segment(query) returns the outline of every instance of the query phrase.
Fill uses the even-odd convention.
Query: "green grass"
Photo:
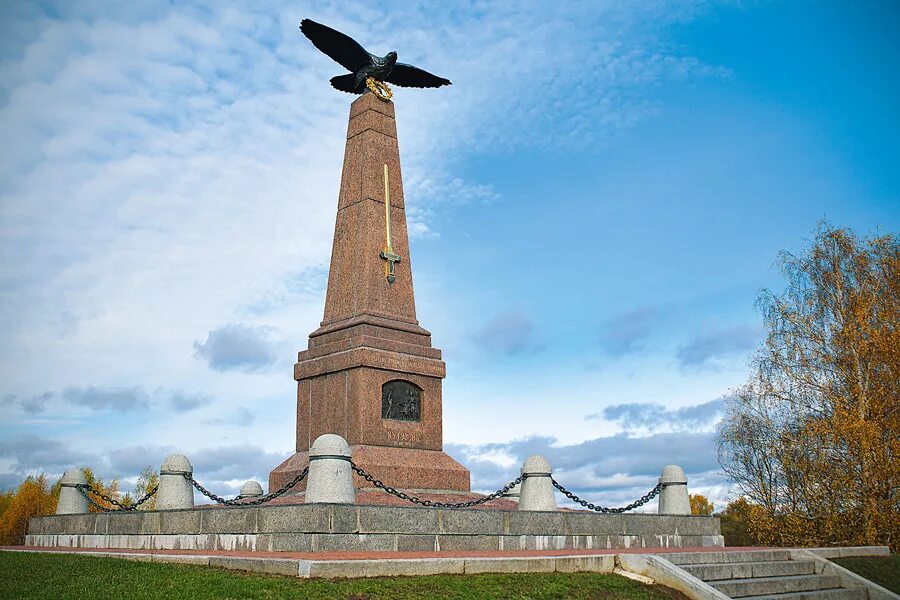
[[[900,554],[892,554],[885,557],[856,557],[832,559],[836,563],[900,595]]]
[[[0,598],[44,598],[57,600],[94,598],[151,599],[289,599],[369,600],[384,599],[401,600],[425,598],[429,600],[450,599],[594,599],[685,600],[684,596],[669,588],[645,585],[617,575],[584,573],[562,574],[459,575],[395,578],[312,580],[244,573],[206,567],[130,561],[121,559],[59,554],[0,552]]]

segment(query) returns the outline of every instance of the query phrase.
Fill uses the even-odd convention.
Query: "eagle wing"
[[[371,61],[371,55],[357,42],[345,34],[309,19],[302,19],[300,26],[301,31],[314,45],[318,49],[351,72],[356,72]]]
[[[449,80],[435,75],[412,65],[401,63],[396,63],[386,81],[402,87],[434,88],[452,84]]]

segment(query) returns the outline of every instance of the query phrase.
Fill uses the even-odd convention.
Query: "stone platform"
[[[607,515],[577,511],[546,512],[511,510],[457,510],[400,506],[317,504],[296,504],[253,507],[206,507],[181,510],[58,515],[30,519],[26,545],[44,547],[219,550],[279,552],[382,551],[475,551],[709,547],[724,546],[717,517],[628,514]]]

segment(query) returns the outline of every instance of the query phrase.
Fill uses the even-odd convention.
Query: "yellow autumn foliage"
[[[32,517],[55,513],[59,492],[59,485],[50,486],[44,474],[37,476],[28,476],[18,487],[14,492],[4,493],[0,506],[0,545],[20,545],[24,543],[28,520]]]
[[[713,515],[714,506],[706,497],[700,494],[691,494],[689,497],[690,506],[692,515],[703,516]]]
[[[749,531],[756,543],[770,545],[834,545],[885,544],[900,550],[900,242],[890,234],[861,240],[848,230],[822,225],[809,249],[801,257],[783,253],[780,263],[788,285],[782,294],[764,292],[759,301],[767,327],[767,339],[755,357],[751,380],[732,395],[719,434],[719,458],[724,470],[737,483],[741,493],[760,509],[749,513]]]

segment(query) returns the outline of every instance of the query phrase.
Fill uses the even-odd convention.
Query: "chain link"
[[[602,513],[622,513],[644,505],[657,496],[662,488],[662,484],[658,484],[646,494],[639,499],[624,507],[610,508],[595,505],[580,498],[568,490],[551,477],[553,486],[571,500],[590,510]]]
[[[492,494],[473,500],[457,503],[450,503],[420,499],[387,485],[350,461],[353,471],[375,487],[403,500],[426,507],[450,509],[471,508],[501,497],[523,481],[524,477],[520,476]],[[182,474],[200,493],[219,504],[231,506],[254,506],[263,504],[281,496],[300,482],[308,475],[309,466],[279,490],[252,500],[238,496],[230,501],[211,492],[193,478],[191,472]],[[158,485],[134,503],[125,504],[95,489],[88,484],[80,484],[75,486],[91,505],[103,512],[124,511],[134,511],[157,492]],[[595,505],[580,498],[550,477],[553,486],[571,500],[592,511],[618,514],[643,506],[658,495],[663,485],[658,484],[641,498],[623,507],[610,508]],[[116,508],[111,508],[101,505],[89,495],[93,494]]]
[[[467,508],[479,505],[498,498],[523,481],[521,476],[511,482],[502,488],[487,496],[466,502],[456,503],[447,503],[427,500],[423,500],[415,496],[414,497],[385,484],[351,462],[352,469],[364,479],[378,488],[390,494],[402,499],[422,506],[451,509]]]
[[[79,484],[74,486],[89,502],[93,506],[103,512],[124,511],[133,511],[155,494],[158,489],[158,485],[154,487],[141,498],[135,502],[128,504],[123,503],[105,494],[94,488],[89,484]],[[114,506],[116,508],[109,508],[95,501],[88,493],[96,495],[104,501]]]
[[[230,506],[254,506],[263,504],[281,496],[305,478],[310,468],[306,467],[302,472],[280,489],[264,496],[251,500],[244,498],[240,495],[233,499],[228,500],[217,495],[211,492],[194,479],[191,473],[183,473],[184,478],[188,480],[200,493],[217,503]]]

